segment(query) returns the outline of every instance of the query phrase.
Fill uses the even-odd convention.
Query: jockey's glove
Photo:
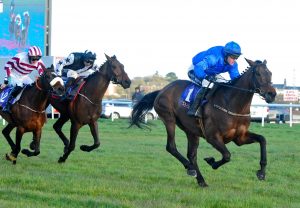
[[[8,85],[6,84],[11,84],[11,77],[9,76],[10,77],[5,77],[4,81],[4,85],[5,84]]]
[[[215,82],[216,81],[216,77],[212,75],[208,75],[204,78],[210,82]]]

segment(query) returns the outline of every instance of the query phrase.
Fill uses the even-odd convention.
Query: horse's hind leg
[[[193,168],[188,160],[185,158],[178,152],[175,141],[175,123],[168,123],[164,122],[166,127],[167,135],[167,141],[166,150],[177,159],[181,162],[186,169],[189,170]]]
[[[84,151],[89,152],[99,147],[100,145],[99,135],[98,130],[98,122],[96,121],[91,122],[93,123],[89,123],[90,130],[92,135],[94,139],[94,144],[90,146],[86,145],[81,145],[80,148],[83,152]]]
[[[31,152],[30,150],[26,149],[22,149],[22,153],[29,157],[34,156],[36,156],[40,154],[40,141],[42,130],[43,129],[39,129],[39,130],[33,132],[33,140],[30,145],[30,148],[35,151]]]
[[[213,169],[217,169],[218,168],[224,164],[230,161],[231,154],[230,153],[226,147],[222,139],[207,139],[208,142],[216,149],[222,154],[222,159],[218,161],[214,161],[216,160],[212,157],[209,157],[204,159]]]
[[[260,165],[261,169],[257,171],[257,176],[259,180],[264,180],[265,178],[265,173],[267,162],[266,143],[266,139],[261,135],[256,134],[254,133],[248,132],[248,136],[247,134],[246,137],[238,138],[235,140],[233,141],[239,146],[240,146],[244,144],[250,144],[256,142],[258,142],[260,145]]]
[[[69,120],[69,118],[65,116],[62,113],[61,115],[58,119],[54,124],[53,127],[55,131],[63,142],[64,144],[64,151],[66,152],[69,145],[69,141],[68,139],[62,131],[62,128],[65,123]]]
[[[193,167],[193,169],[189,169],[187,170],[189,175],[195,175],[197,179],[198,184],[202,187],[207,187],[207,185],[199,169],[197,162],[197,149],[199,145],[199,137],[195,136],[196,135],[187,134],[188,140],[188,147],[187,156],[190,162]]]
[[[13,125],[15,124],[9,123],[8,124],[2,131],[2,133],[6,139],[12,150],[16,149],[15,148],[15,144],[10,136],[11,131],[17,126]]]

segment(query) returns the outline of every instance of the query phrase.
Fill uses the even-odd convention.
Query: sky
[[[243,55],[238,59],[239,71],[244,71],[248,65],[244,58],[255,60],[267,60],[267,65],[273,74],[273,83],[283,84],[285,77],[289,86],[300,86],[300,68],[299,64],[300,36],[300,0],[294,0],[216,0],[203,1],[197,0],[83,0],[52,0],[52,11],[51,56],[66,56],[72,52],[83,52],[87,49],[97,53],[97,63],[102,64],[105,60],[104,53],[111,56],[116,55],[119,61],[124,64],[125,70],[131,78],[152,75],[157,72],[163,76],[170,72],[174,72],[181,79],[187,79],[187,70],[191,64],[192,56],[215,45],[224,45],[231,40],[240,44]]]

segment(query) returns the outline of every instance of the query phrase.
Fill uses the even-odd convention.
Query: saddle
[[[66,94],[64,98],[65,99],[72,101],[74,101],[76,98],[81,89],[84,85],[85,84],[85,80],[81,77],[79,77],[73,81],[70,85],[71,86],[65,86],[67,87]]]

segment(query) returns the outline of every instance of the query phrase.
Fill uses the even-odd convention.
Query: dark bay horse
[[[88,124],[95,143],[91,146],[87,145],[81,145],[80,150],[89,152],[101,146],[98,133],[98,125],[97,121],[101,114],[102,108],[102,99],[111,81],[116,84],[120,84],[125,89],[130,87],[131,81],[124,70],[124,66],[119,62],[115,56],[110,57],[105,54],[107,60],[97,71],[86,78],[85,83],[74,101],[62,101],[58,99],[52,98],[50,100],[51,105],[60,112],[60,116],[53,126],[54,129],[65,145],[63,157],[62,155],[57,162],[65,162],[69,155],[74,149],[79,129],[84,125]],[[71,120],[70,141],[67,138],[62,131],[62,127],[69,119]]]
[[[46,116],[45,111],[47,104],[48,98],[51,94],[52,91],[58,94],[63,94],[64,92],[63,80],[54,73],[54,68],[52,64],[52,68],[44,69],[44,73],[31,85],[27,85],[23,91],[21,98],[12,106],[11,114],[2,111],[2,107],[0,110],[0,114],[8,123],[2,131],[3,134],[10,146],[12,150],[10,154],[6,154],[6,159],[13,162],[13,164],[16,164],[17,157],[21,149],[21,142],[23,134],[27,132],[33,132],[33,137],[34,147],[33,152],[27,149],[23,149],[22,152],[28,156],[35,156],[39,155],[40,151],[39,146],[42,132],[42,128],[46,120]],[[11,131],[16,127],[16,138],[15,144],[10,136]]]
[[[217,161],[212,157],[205,158],[206,162],[215,170],[224,164],[230,161],[231,155],[225,145],[232,141],[238,146],[258,142],[260,145],[260,168],[257,172],[258,179],[263,180],[265,177],[265,171],[267,163],[266,148],[266,139],[261,135],[253,133],[248,130],[250,123],[250,107],[253,94],[257,93],[265,99],[269,103],[274,101],[276,95],[276,91],[272,86],[271,78],[272,74],[266,66],[266,62],[256,61],[256,62],[246,59],[250,67],[238,78],[228,83],[215,83],[215,85],[207,96],[208,102],[203,107],[203,119],[201,120],[187,115],[187,108],[183,106],[181,96],[186,87],[191,83],[190,81],[178,80],[171,83],[161,90],[147,94],[134,108],[132,114],[131,126],[136,125],[142,127],[143,118],[149,109],[154,108],[165,125],[167,133],[167,141],[166,150],[181,162],[186,169],[189,175],[196,177],[198,184],[202,187],[206,187],[207,185],[199,169],[197,162],[197,149],[199,145],[199,137],[203,137],[209,143],[222,154],[222,159]],[[177,151],[175,140],[175,131],[176,125],[185,132],[188,140],[187,155],[188,160]]]

